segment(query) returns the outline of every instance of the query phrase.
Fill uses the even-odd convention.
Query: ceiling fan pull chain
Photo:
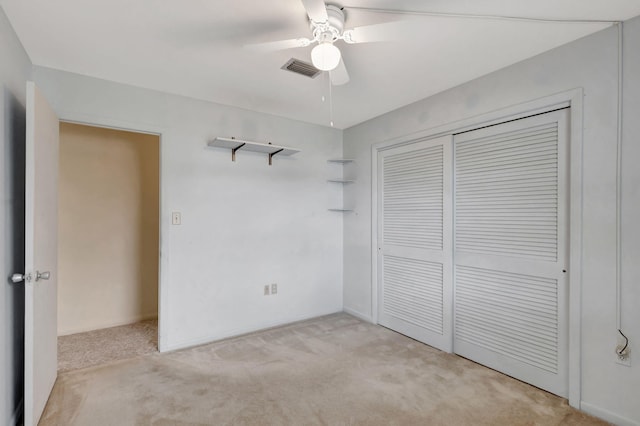
[[[333,115],[333,108],[332,89],[332,85],[330,77],[328,80],[329,90],[329,98],[330,118],[330,126],[334,128]],[[330,70],[329,73],[331,72]]]

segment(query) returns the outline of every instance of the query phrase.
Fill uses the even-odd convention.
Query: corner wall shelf
[[[354,161],[354,159],[328,159],[327,162],[330,163],[342,163],[340,164],[350,163]]]
[[[354,159],[344,158],[335,158],[331,159],[327,159],[327,163],[336,164],[341,167],[341,174],[344,175],[344,166],[350,163],[354,163]],[[355,180],[350,179],[338,178],[327,179],[327,182],[332,183],[344,184],[348,184],[355,183]],[[341,212],[353,212],[353,209],[345,208],[329,208],[328,211]]]
[[[339,183],[346,184],[353,183],[356,181],[352,180],[334,179],[328,179],[327,182]]]
[[[269,165],[272,165],[272,158],[276,155],[289,156],[299,152],[300,150],[293,148],[275,145],[268,143],[263,143],[231,138],[216,137],[214,140],[208,142],[208,146],[220,148],[231,149],[232,161],[235,161],[236,153],[240,149],[248,151],[263,153],[268,154]]]

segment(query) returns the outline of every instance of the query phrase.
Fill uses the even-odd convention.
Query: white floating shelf
[[[269,161],[269,165],[271,165],[273,156],[277,155],[288,156],[300,152],[300,150],[288,147],[280,146],[267,143],[262,143],[238,139],[217,137],[213,140],[208,142],[208,146],[220,148],[230,149],[232,154],[232,161],[235,161],[235,155],[238,150],[243,150],[268,154]]]
[[[330,163],[341,163],[341,164],[354,162],[356,160],[352,159],[328,159],[327,162]]]
[[[346,158],[334,158],[326,160],[329,163],[339,164],[344,167],[345,164],[354,162],[354,159]],[[327,182],[332,183],[347,184],[354,183],[356,180],[346,179],[339,179],[328,179]],[[329,211],[342,212],[353,212],[353,209],[339,208],[330,208]]]

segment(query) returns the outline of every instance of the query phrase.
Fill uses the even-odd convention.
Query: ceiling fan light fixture
[[[340,62],[341,56],[340,50],[331,42],[321,42],[311,50],[311,57],[313,65],[318,69],[324,71],[329,71],[335,69]]]

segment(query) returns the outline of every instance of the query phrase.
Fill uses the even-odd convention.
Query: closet
[[[568,108],[466,132],[382,150],[378,156],[378,323],[445,351],[453,352],[564,397],[568,394],[567,360],[568,324],[567,262],[568,258]]]

